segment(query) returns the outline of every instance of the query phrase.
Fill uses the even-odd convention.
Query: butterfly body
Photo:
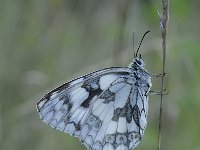
[[[149,92],[151,85],[151,77],[144,67],[144,63],[142,58],[135,58],[129,67],[114,67],[102,69],[91,73],[68,82],[48,93],[37,103],[37,109],[42,120],[54,128],[68,133],[79,138],[88,149],[95,150],[130,150],[137,146],[143,135],[147,124],[148,104],[148,97],[147,93]]]

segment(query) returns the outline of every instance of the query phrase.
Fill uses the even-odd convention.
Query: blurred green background
[[[133,58],[132,41],[132,35],[135,31],[135,47],[137,47],[141,38],[145,31],[151,30],[151,32],[145,39],[141,48],[141,52],[147,65],[146,66],[151,73],[160,73],[162,65],[161,39],[157,9],[161,9],[161,1],[155,0],[88,0],[0,0],[0,7],[0,112],[0,150],[65,150],[82,150],[86,149],[77,139],[59,131],[53,129],[41,121],[36,111],[35,106],[37,102],[46,92],[67,81],[79,76],[98,69],[111,66],[127,66]],[[167,49],[167,66],[166,87],[170,92],[164,99],[164,105],[163,124],[161,150],[200,150],[200,144],[200,57],[200,27],[199,10],[200,0],[177,0],[175,1],[170,1],[170,14]],[[143,139],[136,150],[155,150],[157,146],[157,136],[160,96],[151,96],[149,103],[149,112],[148,125]],[[153,79],[153,90],[160,89],[160,79]]]

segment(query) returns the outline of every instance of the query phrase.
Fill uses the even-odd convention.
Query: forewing
[[[114,107],[121,106],[122,100],[119,98],[124,96],[123,92],[120,93],[121,84],[124,82],[124,78],[126,78],[131,72],[129,68],[107,68],[89,74],[79,78],[66,83],[55,89],[49,93],[44,96],[37,104],[37,109],[39,113],[42,120],[53,127],[57,129],[71,134],[80,138],[87,147],[93,148],[95,141],[99,141],[103,147],[102,139],[105,134],[101,134],[102,131],[108,123],[109,118],[106,118],[106,123],[104,120],[104,114],[111,117],[114,111]],[[93,138],[101,138],[101,141]],[[91,136],[92,140],[88,140]]]

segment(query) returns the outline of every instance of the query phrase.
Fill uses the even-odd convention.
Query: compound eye
[[[142,63],[140,60],[136,59],[137,64],[141,65]]]

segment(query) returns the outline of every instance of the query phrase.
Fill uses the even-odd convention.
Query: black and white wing
[[[114,67],[100,70],[89,74],[66,83],[47,94],[37,103],[37,109],[42,120],[56,129],[69,133],[74,136],[78,137],[85,144],[88,149],[101,150],[130,150],[136,146],[140,142],[147,124],[148,98],[145,93],[150,89],[146,88],[137,83],[140,81],[133,76],[133,70],[129,68]]]

